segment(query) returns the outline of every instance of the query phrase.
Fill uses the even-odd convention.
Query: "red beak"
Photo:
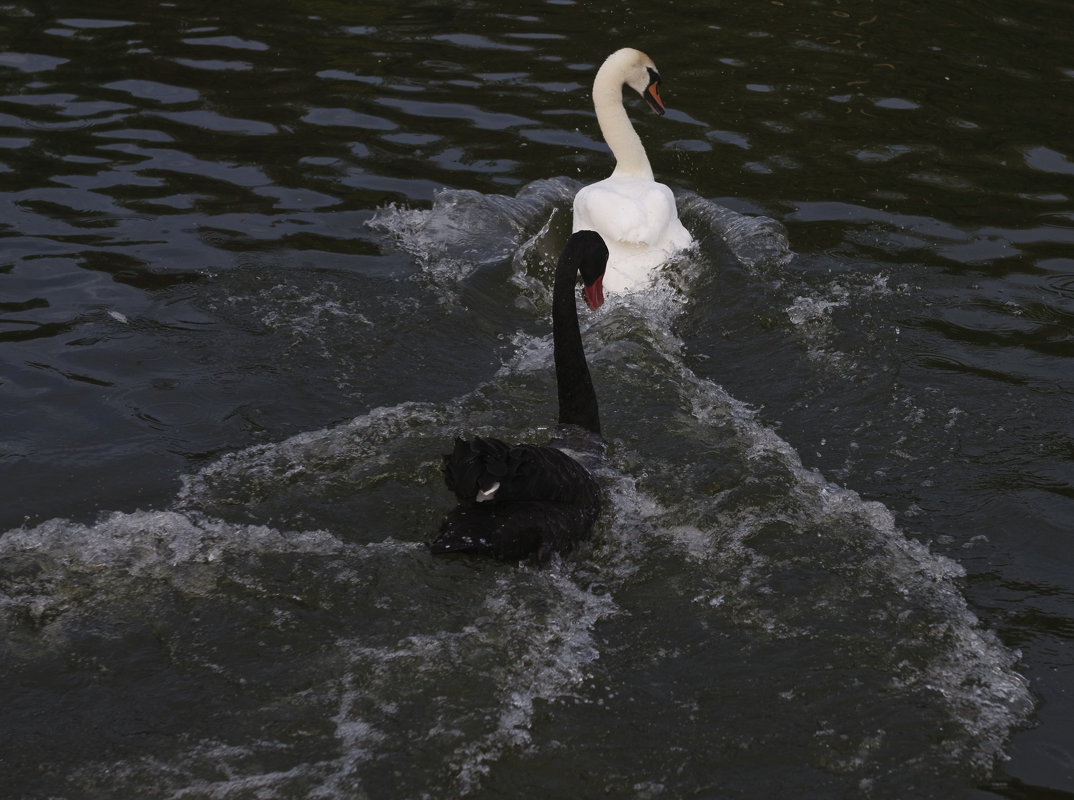
[[[604,303],[604,299],[602,286],[603,276],[599,276],[592,284],[583,287],[587,305],[592,310],[596,310]]]

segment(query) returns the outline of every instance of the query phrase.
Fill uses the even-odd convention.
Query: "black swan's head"
[[[564,259],[572,263],[576,271],[581,275],[587,307],[594,310],[600,307],[604,301],[602,283],[609,255],[608,248],[600,235],[594,231],[582,230],[572,234],[564,251]]]

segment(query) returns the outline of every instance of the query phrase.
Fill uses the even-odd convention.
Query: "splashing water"
[[[570,794],[772,794],[788,782],[832,793],[882,797],[982,780],[1033,706],[1015,655],[975,619],[958,590],[961,567],[903,535],[887,510],[805,468],[793,448],[726,391],[687,367],[675,327],[710,256],[704,249],[660,272],[650,291],[613,299],[601,313],[585,317],[585,338],[606,429],[608,458],[598,471],[610,501],[589,543],[545,571],[463,558],[432,559],[422,546],[451,502],[438,473],[438,456],[459,431],[538,442],[546,440],[554,419],[551,341],[545,330],[517,330],[498,370],[488,381],[448,402],[408,402],[372,410],[347,422],[226,455],[186,478],[171,510],[110,514],[91,526],[56,520],[0,536],[0,618],[5,636],[5,677],[32,689],[33,704],[7,708],[0,723],[53,769],[48,774],[24,767],[10,775],[27,794],[123,794],[133,789],[173,797],[329,797],[548,796],[553,778]],[[573,182],[549,181],[529,186],[515,198],[452,192],[427,211],[386,208],[372,222],[462,298],[498,264],[510,263],[515,306],[546,315],[547,272]],[[708,220],[715,238],[755,270],[779,269],[791,256],[774,224],[720,210],[695,197],[685,200],[687,220]],[[85,744],[87,724],[110,720],[91,746]]]

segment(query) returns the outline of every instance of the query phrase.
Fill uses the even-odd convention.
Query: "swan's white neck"
[[[616,168],[611,175],[626,177],[641,177],[652,180],[654,175],[645,150],[627,115],[623,102],[623,87],[626,77],[626,68],[620,59],[615,58],[615,54],[603,63],[596,75],[593,87],[593,102],[599,126],[604,139],[616,159]]]

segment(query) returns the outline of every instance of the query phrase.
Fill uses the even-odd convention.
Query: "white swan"
[[[693,238],[679,220],[673,194],[667,185],[656,182],[644,148],[627,115],[622,98],[622,86],[626,84],[640,93],[656,113],[662,115],[665,109],[659,95],[660,77],[652,60],[637,49],[625,48],[612,53],[598,70],[593,87],[593,101],[600,130],[617,162],[611,177],[581,189],[573,201],[573,231],[592,229],[602,236],[611,253],[603,286],[610,291],[627,291],[637,288],[648,279],[650,272],[674,253],[693,244]]]

